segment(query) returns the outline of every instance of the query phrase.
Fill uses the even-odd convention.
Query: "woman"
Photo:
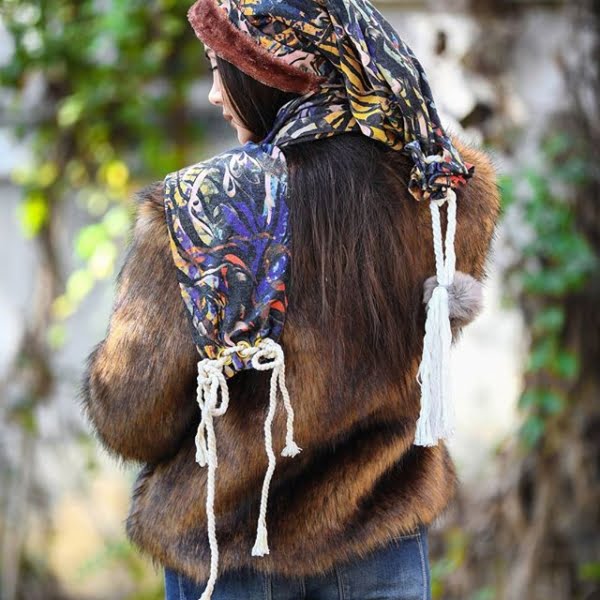
[[[451,433],[446,362],[449,345],[480,310],[481,283],[500,208],[495,175],[488,158],[444,134],[420,63],[368,0],[198,0],[188,17],[207,50],[214,78],[209,98],[236,129],[241,146],[169,175],[140,192],[132,245],[118,279],[117,294],[107,335],[89,356],[82,393],[83,407],[104,447],[120,459],[142,463],[126,524],[128,538],[165,570],[167,600],[208,598],[429,599],[428,530],[456,493],[457,475],[443,439]],[[280,392],[284,409],[276,411]]]

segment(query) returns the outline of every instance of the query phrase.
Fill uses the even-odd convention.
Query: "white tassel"
[[[282,449],[281,455],[285,457],[292,457],[297,455],[302,450],[296,444],[293,440],[292,441],[287,443],[283,450]]]
[[[456,227],[456,193],[448,187],[446,197],[442,200],[430,202],[437,278],[438,283],[427,306],[423,354],[417,377],[421,390],[421,411],[417,422],[414,445],[431,446],[437,445],[438,439],[450,437],[454,432],[454,415],[451,401],[450,354],[452,339],[449,314],[448,286],[453,283],[456,259],[454,249],[454,239]],[[448,207],[444,257],[439,207],[447,201]]]
[[[286,445],[280,454],[285,457],[291,457],[295,456],[301,452],[301,448],[297,445],[293,439],[293,427],[294,413],[285,381],[285,364],[282,349],[281,352],[281,362],[278,374],[279,386],[281,390],[285,408],[287,415],[286,440]]]
[[[267,530],[265,521],[261,518],[257,531],[257,535],[255,543],[252,549],[252,556],[263,556],[269,553]]]
[[[287,415],[286,445],[282,452],[282,456],[294,456],[301,451],[293,439],[293,423],[294,415],[285,381],[285,370],[283,350],[280,345],[273,340],[267,338],[259,343],[257,347],[249,347],[241,344],[227,349],[219,359],[204,359],[198,362],[198,376],[197,399],[202,412],[202,416],[195,439],[196,447],[196,461],[202,466],[208,466],[206,508],[209,543],[211,555],[210,564],[210,573],[205,590],[199,600],[210,600],[217,580],[219,555],[216,531],[214,506],[216,469],[218,465],[216,443],[212,417],[224,415],[230,402],[227,383],[223,370],[227,357],[234,352],[247,357],[252,355],[252,366],[258,370],[272,369],[269,409],[265,423],[265,445],[269,459],[269,464],[263,484],[256,542],[252,550],[252,556],[263,556],[269,553],[266,522],[266,514],[269,486],[275,467],[275,457],[272,447],[271,427],[276,408],[278,386],[281,390]],[[221,389],[221,405],[217,407],[218,393]],[[269,362],[259,362],[260,357],[272,360]]]
[[[287,415],[287,422],[286,445],[282,452],[282,456],[293,456],[302,451],[293,440],[293,419],[294,415],[285,381],[285,371],[283,350],[280,345],[270,339],[266,339],[259,345],[261,349],[255,353],[252,359],[252,366],[258,370],[265,370],[272,369],[272,373],[270,385],[270,399],[269,408],[264,427],[265,439],[265,446],[268,457],[268,467],[263,484],[257,529],[257,536],[252,552],[252,556],[263,556],[269,553],[266,517],[269,487],[276,464],[276,459],[272,446],[272,440],[271,427],[276,408],[278,386],[281,390]],[[260,357],[270,359],[270,362],[259,362]]]
[[[223,359],[214,360],[204,359],[198,363],[198,402],[202,411],[202,419],[196,437],[196,460],[202,466],[208,465],[206,507],[209,544],[211,553],[210,570],[210,575],[205,589],[200,600],[210,600],[216,581],[218,573],[218,545],[216,535],[216,531],[214,507],[215,485],[215,473],[218,465],[213,420],[213,416],[221,416],[227,410],[229,399],[227,383],[223,371]],[[218,389],[221,389],[221,405],[217,408]]]

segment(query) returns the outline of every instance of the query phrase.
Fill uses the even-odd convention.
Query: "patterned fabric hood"
[[[421,413],[416,425],[415,444],[432,445],[453,432],[452,411],[449,402],[449,357],[451,341],[447,290],[455,274],[454,232],[456,224],[456,190],[473,175],[474,166],[464,162],[442,127],[426,76],[416,57],[381,14],[366,0],[197,0],[187,14],[198,38],[218,55],[264,84],[301,95],[281,107],[267,138],[237,148],[165,176],[165,213],[180,289],[191,320],[194,341],[200,355],[198,366],[198,402],[203,413],[196,439],[197,463],[208,467],[207,494],[208,533],[211,547],[211,574],[201,600],[210,600],[218,573],[218,548],[215,531],[214,502],[217,450],[212,419],[224,415],[229,401],[227,379],[244,369],[272,370],[269,407],[265,423],[265,448],[270,461],[263,486],[256,542],[251,554],[261,556],[268,553],[266,517],[268,491],[276,460],[272,449],[271,426],[280,390],[287,415],[287,435],[283,456],[292,457],[302,451],[293,438],[293,408],[285,385],[284,351],[278,342],[285,323],[290,260],[290,239],[286,201],[287,169],[283,146],[356,131],[409,155],[414,162],[408,188],[415,200],[430,203],[436,263],[437,285],[427,306],[423,357],[417,377],[421,387]],[[449,212],[445,240],[440,226],[440,207],[446,203]]]

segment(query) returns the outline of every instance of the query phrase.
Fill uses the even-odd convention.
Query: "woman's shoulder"
[[[179,191],[180,195],[188,201],[192,199],[191,190],[196,182],[197,192],[201,192],[207,198],[214,197],[228,191],[230,196],[241,187],[250,192],[252,187],[259,186],[262,194],[264,188],[267,176],[271,187],[274,179],[278,179],[281,183],[285,183],[287,172],[285,166],[285,156],[277,146],[266,143],[247,142],[243,145],[228,149],[203,160],[186,166],[169,173],[161,180],[157,180],[137,190],[134,197],[137,227],[144,229],[154,229],[164,227],[165,195],[169,193],[169,189]]]
[[[264,142],[250,142],[221,152],[208,158],[184,167],[166,175],[165,180],[165,186],[177,184],[181,185],[182,182],[196,182],[200,177],[201,181],[207,180],[217,185],[221,183],[226,191],[234,180],[239,186],[243,181],[249,184],[256,183],[266,175],[285,178],[285,156],[277,146]],[[217,188],[211,191],[217,192]]]

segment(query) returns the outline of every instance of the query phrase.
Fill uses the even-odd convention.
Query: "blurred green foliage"
[[[445,550],[443,556],[431,562],[431,590],[433,600],[439,600],[444,597],[445,585],[445,581],[464,564],[466,554],[467,538],[463,530],[457,527],[450,527],[444,533]]]
[[[84,0],[45,0],[38,2],[3,0],[1,17],[12,38],[14,50],[11,60],[0,68],[0,86],[10,95],[9,116],[16,138],[26,139],[33,151],[31,163],[18,166],[11,177],[22,188],[23,199],[17,214],[24,236],[32,239],[52,229],[52,218],[62,205],[73,204],[88,212],[93,223],[81,229],[72,244],[78,266],[68,277],[62,294],[54,300],[53,322],[48,331],[48,342],[54,349],[66,342],[63,320],[73,313],[97,282],[114,274],[119,245],[129,230],[133,213],[132,192],[191,161],[203,144],[203,124],[193,119],[189,109],[189,88],[205,68],[202,47],[185,18],[190,3],[179,0],[114,0],[107,2]],[[26,92],[36,80],[43,82],[42,102],[32,111],[23,110]]]
[[[442,600],[447,592],[446,587],[447,580],[455,573],[465,568],[468,557],[468,552],[471,541],[468,535],[464,530],[457,526],[453,526],[445,529],[443,533],[444,543],[444,554],[438,559],[432,560],[431,565],[431,596],[433,600]],[[494,600],[497,596],[496,589],[492,586],[486,586],[473,592],[469,595],[468,600]]]
[[[77,220],[86,223],[71,240],[74,266],[64,275],[65,265],[53,265],[65,280],[60,282],[58,295],[53,299],[51,322],[45,334],[50,352],[66,343],[65,320],[76,311],[98,281],[113,277],[122,243],[130,231],[134,210],[134,192],[195,160],[204,145],[204,125],[190,113],[190,88],[206,69],[202,48],[186,18],[190,0],[43,0],[39,1],[1,0],[0,16],[12,42],[12,57],[0,67],[0,85],[4,97],[9,99],[5,122],[12,126],[14,137],[25,142],[31,151],[31,160],[15,169],[11,178],[23,193],[17,216],[24,236],[39,244],[43,260],[59,261],[59,255],[51,252],[66,235],[62,228],[62,215],[83,212]],[[87,569],[103,569],[114,559],[127,566],[140,591],[131,600],[162,598],[162,585],[146,586],[147,565],[126,541],[108,542],[104,553],[87,564]],[[35,433],[35,398],[21,406],[20,426]],[[32,90],[41,89],[39,102],[31,103]]]
[[[522,260],[508,273],[509,280],[517,287],[514,297],[519,298],[527,319],[531,337],[528,362],[524,370],[526,384],[517,404],[526,416],[518,433],[525,448],[531,448],[544,437],[549,419],[562,413],[566,407],[568,386],[578,378],[581,362],[575,350],[565,345],[565,303],[569,296],[580,292],[598,265],[598,260],[577,222],[573,203],[590,176],[592,165],[585,159],[585,153],[574,138],[559,132],[548,137],[542,149],[542,166],[537,169],[527,167],[513,177],[504,177],[501,182],[504,209],[517,205],[532,235],[520,249]]]
[[[600,582],[600,562],[587,562],[579,565],[579,574],[580,579],[587,581]]]

